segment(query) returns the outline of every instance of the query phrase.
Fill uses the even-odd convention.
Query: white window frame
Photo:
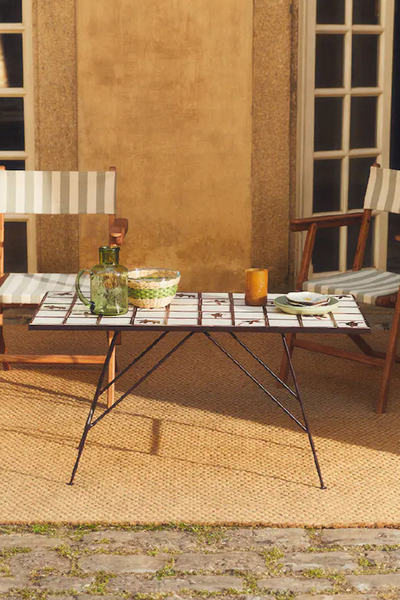
[[[394,0],[381,0],[380,10],[381,18],[379,25],[351,25],[353,5],[353,0],[345,0],[345,25],[316,25],[317,0],[300,0],[299,11],[299,38],[297,144],[296,218],[312,217],[314,158],[342,158],[341,209],[337,212],[318,213],[319,216],[359,211],[347,211],[347,199],[349,175],[349,157],[377,157],[377,161],[384,167],[389,167],[390,147],[390,123],[392,76],[394,7]],[[344,87],[339,89],[315,89],[315,42],[317,33],[336,33],[344,35]],[[343,137],[341,150],[314,152],[314,109],[315,97],[331,97],[336,95],[343,98]],[[378,63],[379,79],[377,88],[351,88],[351,31],[358,33],[380,34]],[[350,105],[352,96],[372,96],[377,96],[377,147],[352,151],[348,148],[350,124]],[[386,271],[387,255],[388,215],[383,213],[376,218],[374,244],[374,266]],[[340,241],[339,272],[347,271],[347,227],[341,227],[340,232]],[[305,234],[295,236],[295,273],[299,272],[302,250],[305,238]],[[324,273],[317,273],[318,278]]]
[[[25,151],[0,151],[0,165],[2,160],[24,160],[26,169],[34,169],[35,162],[34,149],[34,106],[33,83],[33,53],[32,30],[32,0],[22,0],[22,23],[0,23],[0,34],[7,33],[21,33],[23,42],[23,62],[24,84],[23,88],[0,88],[0,97],[19,97],[24,98],[24,121]],[[37,272],[36,215],[6,214],[5,221],[23,221],[27,223],[27,238],[28,272],[33,273]]]

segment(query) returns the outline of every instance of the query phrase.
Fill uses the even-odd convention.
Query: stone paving
[[[107,600],[115,600],[120,597],[156,600],[170,597],[174,600],[198,597],[249,600],[295,599],[300,600],[400,600],[400,529],[315,529],[207,527],[179,524],[163,527],[103,527],[92,525],[69,527],[44,525],[0,527],[0,598],[45,599],[70,600],[77,597],[88,600],[101,596]]]

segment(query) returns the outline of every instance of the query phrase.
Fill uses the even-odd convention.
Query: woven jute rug
[[[396,367],[387,415],[377,416],[373,411],[382,371],[369,367],[296,349],[295,365],[328,490],[320,490],[307,436],[204,336],[194,336],[141,386],[90,432],[74,485],[67,486],[100,368],[96,367],[21,366],[0,374],[0,464],[1,468],[0,523],[62,522],[147,523],[263,524],[281,526],[349,526],[400,525],[400,462],[399,453],[400,411],[400,368]],[[6,331],[10,352],[103,353],[106,347],[105,333],[28,332],[25,326],[9,326]],[[226,334],[217,334],[217,338],[298,414],[297,402],[279,391],[269,375]],[[280,369],[281,343],[278,335],[243,334],[242,338],[274,369]],[[183,335],[177,333],[166,337],[118,386],[118,395],[149,368]],[[156,337],[154,332],[123,335],[123,345],[118,349],[120,369]],[[388,334],[380,331],[369,337],[382,348]],[[351,348],[351,343],[340,335],[327,341]]]

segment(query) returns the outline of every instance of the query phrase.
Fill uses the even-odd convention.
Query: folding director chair
[[[39,304],[46,291],[69,292],[75,288],[75,274],[31,273],[4,273],[4,227],[6,214],[103,214],[109,217],[109,244],[122,244],[128,228],[128,220],[116,218],[116,169],[103,172],[9,171],[1,167],[0,172],[0,361],[3,365],[4,370],[9,370],[12,363],[97,364],[103,364],[106,355],[22,355],[7,354],[3,328],[3,308],[23,305],[34,306]],[[115,369],[115,355],[110,363],[109,374],[110,379]],[[110,388],[108,400],[112,404],[114,391]]]
[[[325,294],[353,294],[358,301],[369,304],[394,308],[394,315],[386,352],[375,351],[361,336],[349,336],[363,353],[352,352],[298,338],[293,334],[288,341],[291,354],[298,347],[356,361],[383,368],[380,390],[375,410],[379,415],[386,410],[391,376],[394,363],[400,361],[400,357],[396,356],[396,349],[400,328],[400,274],[369,268],[362,269],[368,235],[372,218],[379,212],[400,213],[400,171],[380,168],[379,166],[372,166],[365,196],[363,212],[296,219],[290,222],[291,231],[307,231],[306,237],[296,289],[317,292]],[[360,229],[357,247],[352,270],[347,272],[314,279],[308,279],[309,272],[316,233],[319,228],[350,226],[360,222]],[[288,359],[283,356],[281,368],[281,377],[286,380],[288,375]],[[400,242],[400,236],[395,237]]]

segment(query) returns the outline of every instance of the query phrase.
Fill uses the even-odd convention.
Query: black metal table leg
[[[203,334],[211,341],[243,372],[273,401],[305,432],[307,433],[313,455],[314,461],[318,475],[321,489],[326,489],[322,477],[319,462],[317,456],[315,447],[306,416],[302,399],[292,363],[284,334],[282,334],[283,345],[288,356],[289,364],[295,387],[295,392],[280,379],[263,361],[232,333],[231,334],[234,339],[254,358],[293,396],[297,399],[300,405],[304,422],[304,425],[270,392],[231,354],[214,338],[207,332]]]
[[[285,334],[282,334],[282,340],[285,351],[288,361],[290,370],[293,380],[296,391],[296,393],[301,409],[309,440],[320,482],[321,489],[326,489],[322,476],[320,467],[313,439],[306,415],[302,399],[297,380],[286,339]]]
[[[103,383],[110,359],[113,350],[119,333],[115,332],[109,348],[108,353],[101,372],[85,426],[81,440],[78,449],[78,455],[68,485],[73,485],[73,481],[76,474],[89,430],[99,422],[119,404],[135,389],[159,367],[190,338],[194,335],[194,332],[190,332],[181,340],[162,358],[148,371],[125,392],[109,407],[93,421],[93,416],[97,405],[98,399],[105,391],[119,379],[135,364],[142,358],[162,339],[168,334],[165,332],[158,338],[145,350],[122,370],[113,380],[103,387]]]
[[[85,426],[80,443],[78,447],[78,454],[72,473],[71,478],[68,485],[73,485],[73,482],[85,444],[88,432],[91,426],[91,422],[97,405],[98,399],[101,393],[101,388],[103,384],[104,378],[107,371],[110,360],[115,347],[118,335],[118,332],[114,332],[114,334],[110,345],[108,351],[97,385],[96,390],[89,412]]]

